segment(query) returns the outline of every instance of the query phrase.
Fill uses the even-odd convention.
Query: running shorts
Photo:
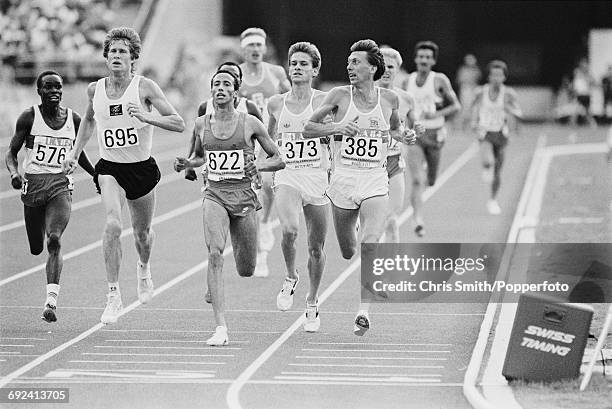
[[[250,182],[237,184],[218,183],[210,182],[204,191],[204,200],[210,200],[215,202],[224,207],[231,217],[243,217],[248,215],[252,212],[262,208],[256,193],[252,188]]]
[[[100,189],[98,178],[99,175],[108,175],[113,176],[124,190],[128,200],[135,200],[147,194],[154,189],[161,179],[161,174],[154,158],[152,157],[144,161],[129,163],[120,163],[108,161],[104,159],[100,159],[96,165],[94,179],[97,189]]]
[[[337,207],[345,209],[358,209],[363,201],[369,198],[388,195],[388,178],[386,169],[381,168],[365,171],[359,171],[336,168],[331,177],[329,186],[326,193],[333,204]]]
[[[24,205],[30,207],[37,207],[44,206],[58,195],[64,194],[69,196],[71,201],[71,195],[73,187],[71,178],[62,173],[56,174],[32,174],[26,173],[21,195],[21,199]]]
[[[328,172],[324,169],[299,169],[295,170],[289,169],[285,169],[274,173],[274,187],[275,191],[279,186],[284,185],[291,187],[300,193],[302,201],[302,206],[311,205],[319,206],[328,204],[329,200],[325,193],[328,186]]]
[[[396,155],[388,156],[387,159],[387,165],[386,169],[387,169],[388,178],[390,179],[396,175],[403,173],[405,167],[405,163],[404,159],[400,153]]]

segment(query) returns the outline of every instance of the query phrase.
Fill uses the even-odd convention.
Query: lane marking
[[[342,376],[362,376],[360,375],[369,376],[382,376],[386,377],[390,376],[409,377],[442,377],[442,374],[413,374],[391,373],[373,373],[367,372],[363,373],[347,372],[319,372],[297,371],[281,371],[281,374],[286,375],[319,375]]]
[[[455,344],[443,343],[371,343],[363,342],[365,343],[353,342],[309,342],[309,344],[316,345],[362,345],[366,346],[366,345],[389,346],[451,346]]]
[[[71,360],[68,362],[75,363],[90,363],[113,364],[163,364],[200,365],[225,365],[225,362],[214,362],[188,361],[123,361],[115,360],[109,361],[87,360]]]
[[[402,350],[372,349],[329,349],[307,348],[302,348],[301,351],[332,352],[375,352],[398,353],[450,353],[450,350]]]
[[[400,368],[423,369],[442,369],[445,367],[441,365],[394,365],[372,364],[333,364],[311,363],[289,363],[288,366],[313,367],[339,367],[362,368]]]
[[[183,357],[187,356],[196,357],[233,357],[236,355],[230,354],[187,354],[169,353],[165,354],[153,353],[118,353],[114,352],[110,353],[94,352],[84,352],[80,355],[93,356],[148,356],[163,357],[167,356],[170,357],[179,356]]]
[[[191,349],[200,350],[219,350],[219,347],[195,347],[173,346],[121,346],[117,345],[105,346],[99,346],[97,345],[93,348],[119,349],[176,349],[193,350]],[[242,348],[236,347],[224,347],[223,350],[242,350]],[[214,355],[217,356],[222,356],[220,355]]]
[[[297,359],[323,359],[327,360],[342,359],[365,360],[406,360],[439,361],[447,361],[448,358],[422,357],[385,357],[375,356],[371,357],[365,356],[313,356],[309,355],[303,356],[299,355],[294,357]]]
[[[422,383],[426,382],[437,383],[442,381],[438,379],[432,379],[413,377],[400,377],[394,376],[387,378],[383,378],[379,377],[375,378],[350,376],[352,377],[330,376],[305,376],[283,375],[278,375],[273,378],[279,380],[291,380],[314,381],[341,381],[364,382],[370,383],[379,382],[404,382],[409,383],[414,382],[418,382]]]
[[[239,394],[242,388],[254,374],[284,343],[301,325],[304,320],[304,316],[302,314],[290,327],[245,369],[229,387],[226,394],[226,401],[230,409],[241,409]],[[458,171],[473,157],[478,150],[478,145],[474,142],[439,176],[438,182],[433,186],[426,189],[422,195],[424,203],[436,192]],[[360,259],[357,257],[330,285],[319,297],[319,302],[321,306],[329,296],[360,266]],[[400,226],[409,218],[412,213],[412,208],[410,207],[399,217],[398,222]]]

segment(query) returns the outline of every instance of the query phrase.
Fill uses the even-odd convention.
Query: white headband
[[[265,37],[262,36],[258,34],[250,34],[241,40],[241,47],[243,48],[250,44],[255,43],[260,43],[265,45],[266,41]]]

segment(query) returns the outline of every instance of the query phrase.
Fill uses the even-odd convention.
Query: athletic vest
[[[497,132],[502,131],[506,123],[506,116],[504,108],[505,88],[502,84],[495,100],[491,100],[489,94],[490,88],[488,84],[483,86],[482,93],[482,99],[479,110],[479,126],[484,130],[488,132]]]
[[[261,112],[264,123],[267,127],[269,116],[267,109],[267,104],[270,97],[279,93],[279,79],[273,75],[270,69],[271,64],[262,61],[262,70],[261,77],[250,84],[247,74],[243,77],[243,81],[240,90],[240,95],[245,97],[253,102]]]
[[[235,107],[236,111],[241,112],[247,113],[248,115],[248,110],[246,102],[246,98],[239,97],[239,104]],[[206,114],[213,114],[215,113],[215,109],[212,97],[207,100],[206,109]]]
[[[445,117],[439,117],[432,119],[423,119],[422,116],[424,112],[433,113],[436,111],[436,103],[442,103],[443,99],[435,93],[435,80],[436,72],[431,71],[428,76],[425,82],[421,87],[416,84],[417,72],[409,73],[407,91],[413,96],[415,104],[414,110],[415,114],[415,119],[421,123],[426,129],[436,129],[440,128],[445,124]]]
[[[67,107],[67,115],[65,123],[60,129],[56,130],[49,127],[45,122],[38,105],[33,106],[34,112],[34,118],[30,134],[32,141],[31,145],[26,142],[26,154],[23,167],[25,173],[34,174],[44,174],[48,173],[57,174],[62,173],[62,161],[65,159],[66,153],[72,149],[76,135],[72,110]]]
[[[108,98],[106,91],[105,77],[97,81],[93,101],[94,117],[97,123],[97,133],[100,157],[109,161],[121,163],[131,163],[147,160],[151,154],[153,126],[142,122],[130,116],[127,111],[128,103],[140,104],[139,87],[141,76],[135,75],[122,96],[116,100]]]
[[[300,114],[295,114],[290,111],[286,105],[286,94],[283,99],[283,105],[277,122],[278,144],[281,155],[286,165],[286,169],[329,169],[329,149],[327,144],[322,144],[320,138],[315,138],[303,139],[302,132],[304,127],[314,112],[312,105],[314,98],[314,90],[308,105]]]
[[[245,122],[248,114],[240,112],[235,131],[229,138],[225,139],[218,138],[213,134],[210,122],[211,118],[211,114],[206,114],[204,127],[200,136],[202,144],[205,150],[206,160],[207,178],[213,187],[216,183],[222,185],[242,183],[251,183],[251,179],[245,176],[244,171],[245,160],[249,159],[254,160],[254,148],[247,143],[245,139]]]
[[[398,114],[401,123],[405,126],[405,122],[407,114],[413,108],[398,94],[399,103]],[[393,156],[401,154],[400,142],[396,140],[391,138],[389,144],[388,152],[387,156]]]
[[[365,113],[358,110],[353,101],[353,87],[350,85],[350,102],[346,113],[343,119],[337,123],[341,125],[347,124],[350,120],[357,123],[360,129],[359,135],[353,136],[341,136],[341,142],[338,148],[338,141],[335,148],[334,163],[335,168],[345,168],[357,170],[367,170],[385,167],[388,147],[390,137],[389,133],[390,125],[386,122],[380,102],[380,88],[376,87],[378,98],[376,106],[370,111]]]

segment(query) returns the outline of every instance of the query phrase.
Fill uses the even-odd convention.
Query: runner
[[[235,107],[238,112],[244,112],[254,116],[263,121],[261,113],[255,104],[245,98],[240,97],[235,100]],[[226,70],[234,73],[240,79],[240,84],[242,83],[243,75],[242,70],[238,64],[227,60],[218,66],[217,70]],[[212,97],[203,102],[199,106],[197,112],[198,117],[205,115],[208,109],[209,113],[214,112],[214,105]],[[197,175],[195,169],[191,168],[187,168],[185,171],[185,178],[189,180],[197,180]],[[196,135],[192,133],[190,141],[190,149],[188,154],[188,158],[192,155],[195,148]]]
[[[417,70],[409,75],[407,90],[413,97],[415,102],[415,119],[426,128],[425,134],[417,140],[417,145],[422,149],[413,149],[408,151],[408,156],[409,175],[411,179],[412,190],[411,194],[416,234],[421,238],[425,233],[424,224],[422,214],[422,194],[426,179],[429,186],[433,186],[436,180],[440,159],[441,149],[446,138],[445,117],[460,111],[461,106],[448,78],[445,74],[431,70],[437,61],[439,49],[437,45],[430,41],[423,41],[416,44],[415,49],[415,62]],[[427,171],[425,176],[424,164],[426,164]]]
[[[252,27],[243,31],[240,37],[245,62],[241,64],[244,75],[244,80],[240,90],[241,95],[254,102],[262,114],[264,125],[268,126],[268,114],[267,105],[269,98],[276,94],[289,91],[290,85],[283,67],[262,61],[267,51],[266,44],[267,36],[264,29]],[[260,238],[257,266],[254,275],[258,277],[267,277],[269,273],[267,262],[267,256],[274,244],[274,237],[270,220],[274,197],[272,186],[272,173],[263,173],[262,178],[262,188],[259,194],[263,208],[259,226]],[[260,150],[256,147],[256,156],[260,155]]]
[[[473,127],[477,131],[480,144],[481,161],[483,168],[483,180],[491,185],[491,195],[486,206],[490,214],[497,215],[501,213],[501,209],[497,201],[497,194],[501,183],[500,175],[505,155],[505,149],[508,142],[509,127],[507,121],[509,114],[522,119],[522,113],[518,103],[516,92],[511,88],[504,85],[508,71],[506,63],[499,60],[493,60],[487,65],[488,77],[488,83],[477,90],[472,108],[475,115],[472,121]]]
[[[135,64],[139,57],[141,44],[138,33],[129,27],[111,28],[104,41],[103,53],[109,72],[109,76],[89,84],[87,91],[89,102],[82,126],[78,132],[75,145],[64,161],[64,168],[71,174],[76,164],[75,159],[83,150],[96,127],[101,160],[95,166],[95,180],[101,191],[106,217],[103,238],[103,249],[108,285],[107,305],[101,317],[101,322],[107,324],[115,323],[123,308],[118,281],[122,252],[120,237],[123,225],[121,217],[123,207],[127,199],[139,261],[137,263],[137,291],[140,302],[148,303],[153,295],[153,285],[149,263],[154,237],[151,226],[155,205],[155,187],[162,176],[151,152],[153,130],[155,126],[171,131],[180,132],[184,131],[184,122],[155,82],[147,78],[134,74]],[[151,112],[154,107],[159,114]]]
[[[24,205],[24,217],[31,255],[39,255],[43,250],[45,236],[48,254],[46,264],[47,294],[41,319],[49,322],[57,321],[56,308],[60,287],[59,282],[63,264],[63,257],[61,253],[61,237],[70,219],[73,187],[72,176],[67,176],[62,170],[62,161],[66,154],[72,147],[81,122],[80,116],[71,109],[61,105],[63,86],[63,78],[56,71],[44,71],[38,75],[36,82],[38,94],[42,103],[26,109],[18,118],[15,132],[5,156],[5,162],[11,176],[11,187],[22,190],[21,199]],[[78,162],[90,175],[94,176],[94,169],[86,154],[82,151]],[[24,176],[19,173],[17,156],[25,142],[26,156],[23,164]]]
[[[389,199],[390,203],[389,216],[386,225],[385,233],[381,240],[384,242],[399,243],[400,239],[399,231],[398,218],[404,207],[405,181],[404,176],[406,149],[418,149],[417,147],[403,145],[392,139],[388,150],[387,163],[387,172],[389,179]],[[403,61],[401,56],[398,51],[390,47],[382,47],[380,50],[384,57],[386,68],[385,72],[377,84],[381,88],[391,89],[398,94],[399,102],[398,114],[402,124],[410,127],[414,126],[414,117],[413,112],[414,102],[412,97],[405,91],[395,85],[395,80]],[[417,125],[422,133],[423,130],[421,125]]]
[[[259,171],[273,171],[281,169],[285,166],[275,145],[268,135],[262,123],[250,115],[236,111],[234,101],[238,94],[240,80],[228,71],[220,70],[211,78],[211,91],[216,105],[215,112],[204,115],[196,120],[195,131],[197,135],[195,154],[194,159],[176,158],[175,167],[180,170],[201,166],[206,162],[207,170],[207,186],[204,192],[203,213],[204,233],[209,259],[207,278],[216,324],[215,334],[206,341],[208,345],[217,346],[227,345],[229,341],[225,316],[224,287],[222,276],[224,259],[223,255],[229,230],[238,274],[242,277],[252,277],[255,268],[257,248],[257,233],[256,210],[261,208],[256,194],[251,185]],[[255,162],[254,151],[255,140],[260,143],[268,158]]]
[[[328,227],[329,199],[324,195],[328,184],[328,172],[330,160],[329,141],[317,139],[304,139],[301,134],[304,124],[311,116],[314,110],[322,101],[325,94],[312,88],[312,80],[320,73],[321,55],[316,46],[307,42],[299,42],[292,45],[288,50],[289,73],[292,85],[291,90],[285,94],[273,96],[268,103],[269,117],[269,132],[273,139],[277,139],[286,169],[274,173],[274,186],[276,198],[276,206],[282,230],[281,246],[288,274],[277,297],[277,308],[282,311],[290,309],[293,303],[293,295],[299,279],[295,264],[296,254],[296,243],[300,218],[300,210],[303,211],[307,229],[308,241],[308,271],[310,286],[306,301],[304,330],[308,332],[317,332],[320,326],[318,307],[318,290],[325,264],[324,245]]]
[[[385,71],[385,61],[376,43],[371,40],[361,40],[351,45],[347,68],[350,85],[333,88],[325,97],[321,105],[315,111],[304,129],[303,136],[310,138],[334,135],[333,160],[334,167],[327,193],[332,205],[332,212],[337,239],[343,256],[347,260],[352,258],[357,250],[356,224],[359,219],[363,234],[361,243],[377,243],[383,232],[389,208],[388,181],[386,166],[389,137],[407,144],[414,144],[416,139],[414,131],[404,129],[398,116],[399,98],[395,92],[374,86],[374,81],[379,80]],[[361,336],[369,329],[369,299],[363,298],[355,319],[354,334]],[[334,122],[323,122],[330,113],[334,118]]]

